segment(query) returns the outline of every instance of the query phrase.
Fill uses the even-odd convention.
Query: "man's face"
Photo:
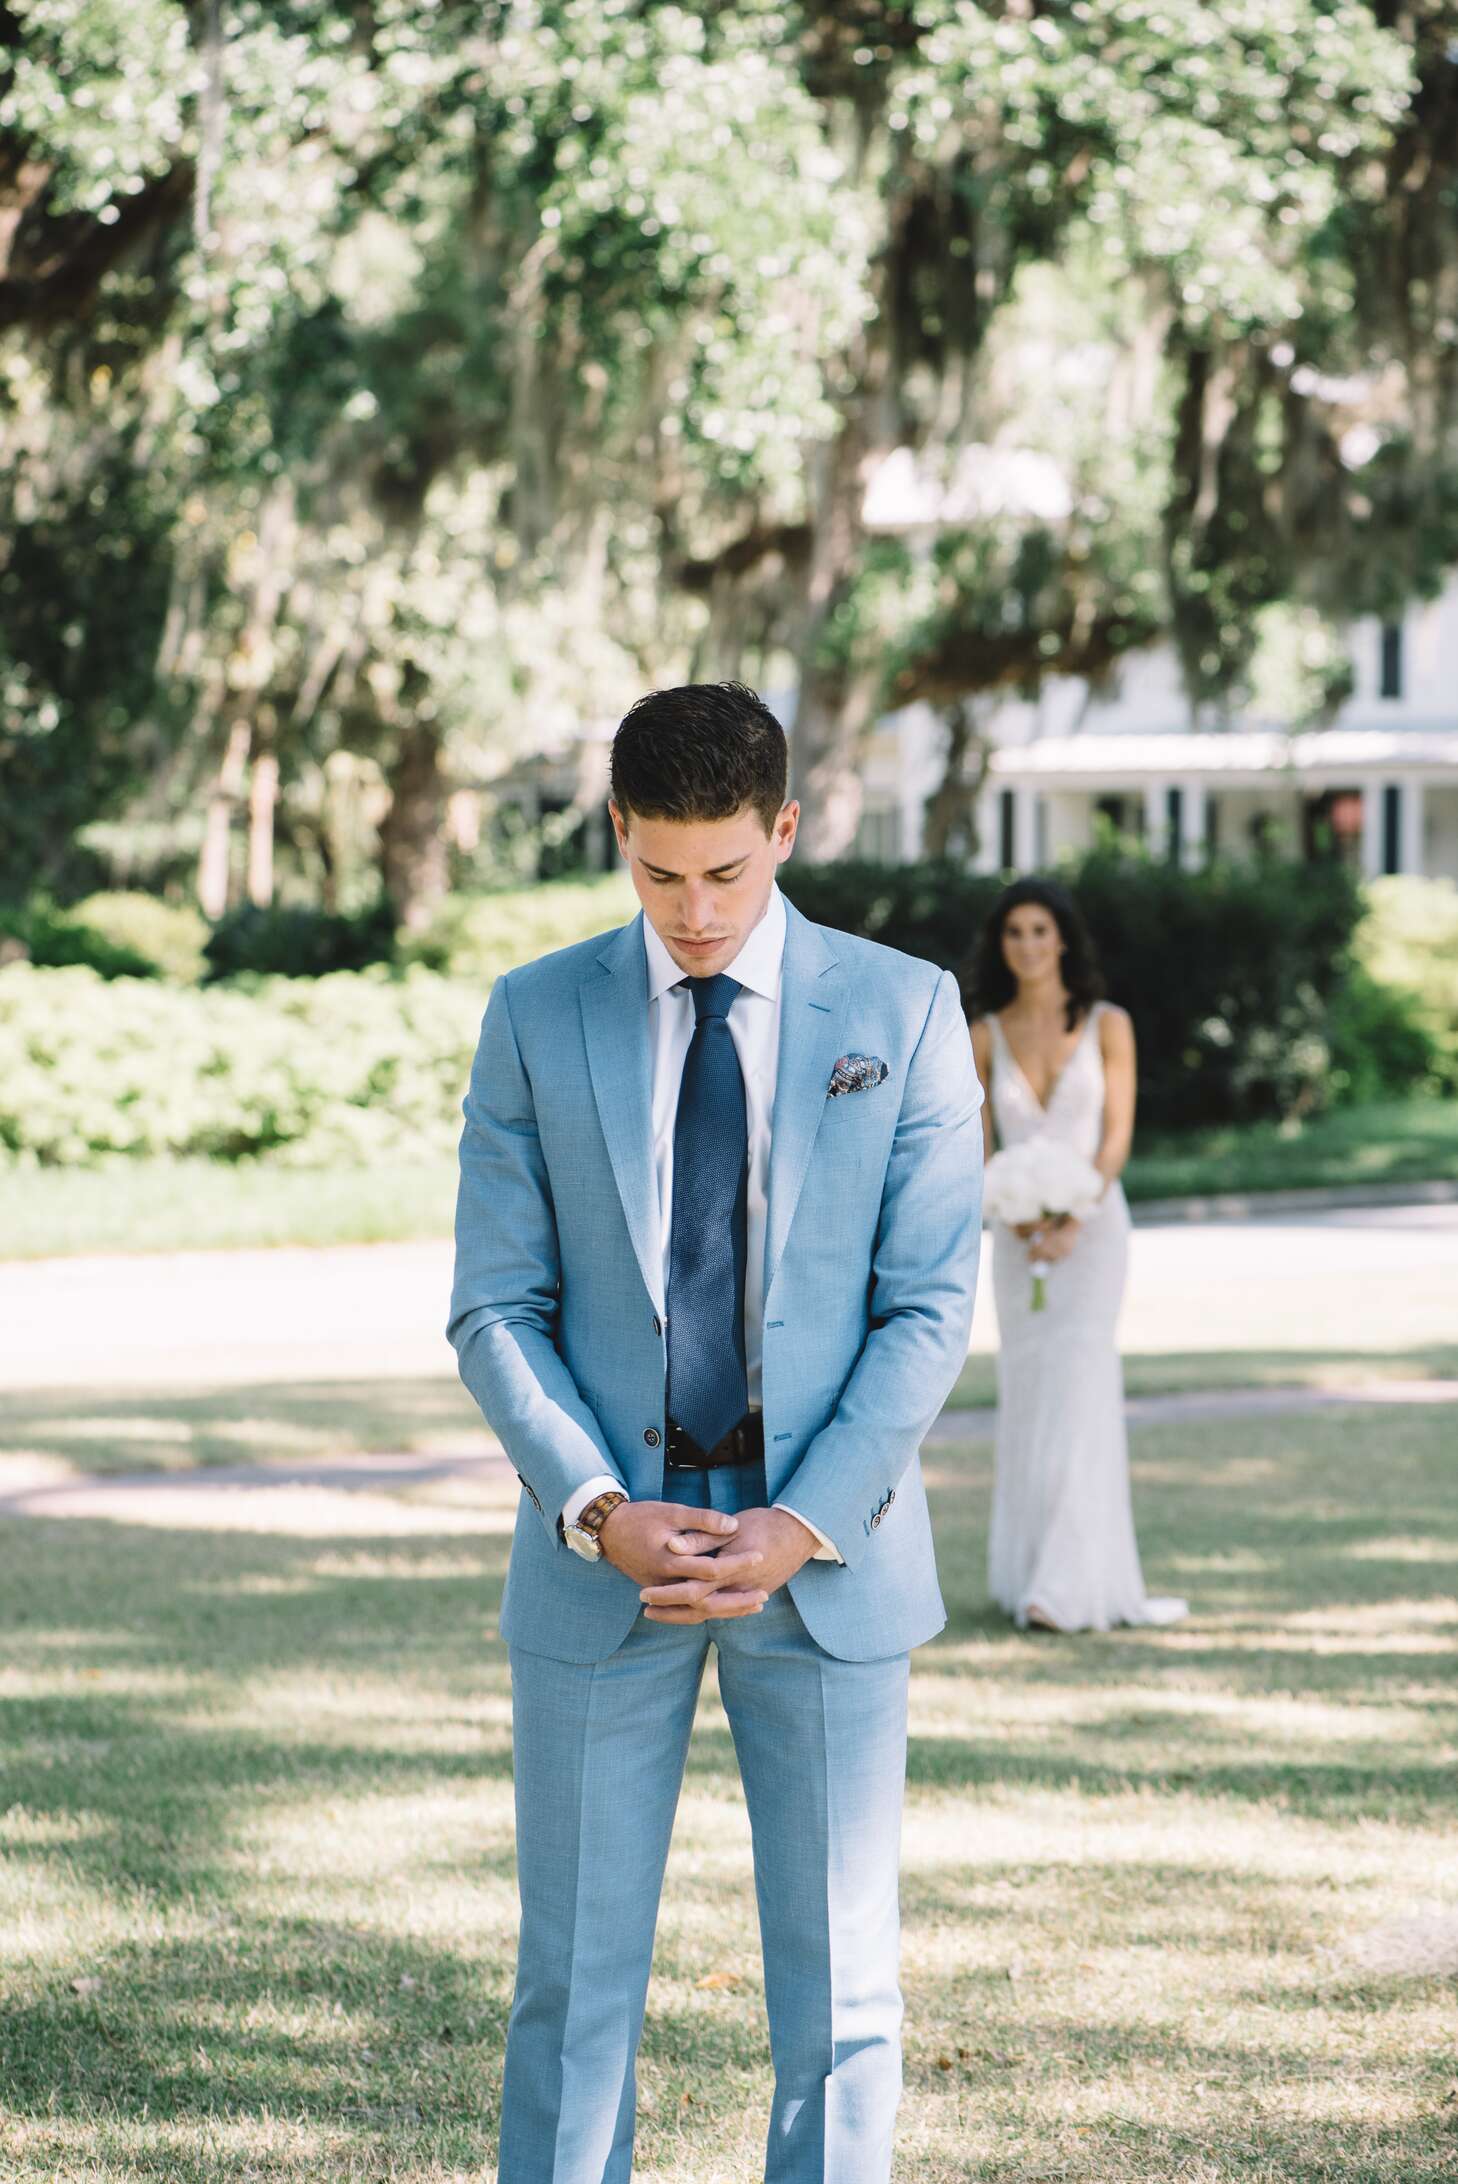
[[[645,818],[609,805],[617,836],[646,916],[680,970],[695,977],[713,976],[730,965],[764,912],[777,869],[791,853],[798,823],[799,805],[790,801],[780,811],[768,836],[759,815],[749,804],[727,819],[683,821]]]

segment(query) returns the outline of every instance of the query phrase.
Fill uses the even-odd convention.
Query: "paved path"
[[[452,1262],[448,1243],[0,1262],[0,1390],[222,1388],[266,1383],[454,1376],[454,1360],[443,1337]],[[1198,1227],[1182,1222],[1137,1228],[1120,1339],[1128,1354],[1279,1348],[1401,1350],[1454,1341],[1458,1325],[1458,1203],[1339,1209]],[[987,1354],[996,1347],[990,1280],[982,1280],[972,1348]]]
[[[510,1470],[499,1450],[477,1455],[355,1454],[335,1459],[212,1467],[174,1474],[156,1472],[15,1480],[0,1496],[0,1519],[25,1517],[110,1519],[186,1528],[235,1529],[308,1534],[503,1530],[510,1517],[500,1492],[443,1501],[402,1501],[399,1493],[453,1481],[507,1489]],[[1458,1405],[1458,1378],[1384,1382],[1348,1392],[1289,1388],[1242,1389],[1139,1397],[1127,1404],[1131,1426],[1302,1414],[1398,1405]],[[945,1410],[928,1435],[929,1447],[990,1440],[995,1418],[990,1410]]]

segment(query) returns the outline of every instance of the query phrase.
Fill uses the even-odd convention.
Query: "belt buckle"
[[[681,1460],[681,1452],[686,1445],[695,1446],[686,1431],[670,1418],[667,1422],[667,1468],[683,1471],[705,1468],[701,1463]]]

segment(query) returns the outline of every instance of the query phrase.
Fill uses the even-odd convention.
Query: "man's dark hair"
[[[758,694],[742,684],[728,682],[684,686],[648,694],[634,704],[618,727],[611,753],[611,795],[622,815],[678,821],[730,818],[746,805],[752,806],[769,835],[787,798],[788,762],[785,732]]]

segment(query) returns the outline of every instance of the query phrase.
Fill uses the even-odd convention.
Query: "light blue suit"
[[[493,988],[466,1103],[451,1332],[463,1377],[524,1482],[501,1623],[513,1657],[523,1927],[503,2108],[501,2184],[625,2184],[632,2160],[633,2076],[661,1878],[703,1661],[713,1642],[753,1823],[777,2089],[766,2175],[778,2184],[875,2184],[887,2174],[899,2072],[895,1870],[905,1733],[906,1655],[944,1623],[917,1450],[966,1357],[980,1232],[981,1098],[954,981],[930,965],[809,923],[788,911],[762,1289],[764,1473],[664,1474],[665,1308],[651,1131],[647,977],[641,922],[513,971]],[[606,1563],[587,1565],[562,1546],[557,1518],[573,1489],[609,1472],[635,1497],[741,1506],[783,1498],[837,1545],[844,1564],[811,1560],[758,1617],[687,1629],[645,1622],[634,1584]],[[851,1054],[884,1060],[884,1081],[828,1099],[837,1060]]]

